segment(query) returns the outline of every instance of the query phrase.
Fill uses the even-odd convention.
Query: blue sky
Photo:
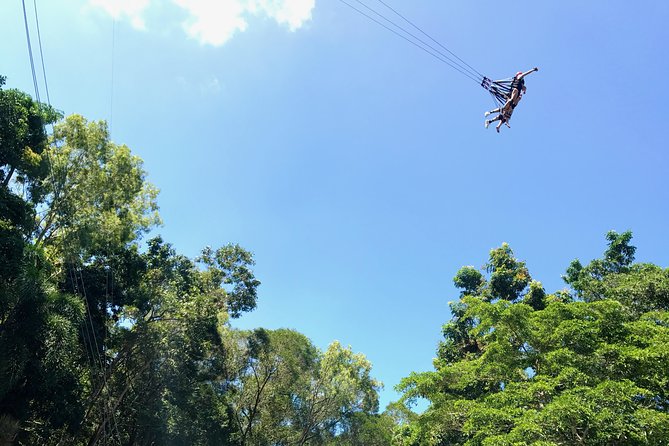
[[[295,328],[323,348],[336,339],[367,355],[374,365],[374,375],[385,382],[382,405],[398,397],[391,388],[412,371],[430,370],[442,324],[449,319],[448,302],[458,296],[451,279],[461,265],[483,266],[489,250],[506,241],[550,292],[563,287],[560,275],[575,256],[587,262],[605,250],[604,234],[610,229],[634,231],[637,259],[668,266],[669,166],[665,121],[669,95],[666,89],[669,2],[654,1],[634,5],[618,0],[539,2],[522,0],[514,3],[386,0],[482,73],[497,79],[537,66],[541,69],[527,78],[528,91],[507,130],[483,129],[483,112],[492,106],[491,97],[473,82],[334,0],[268,0],[214,2],[203,0],[72,0],[57,2],[37,1],[51,102],[67,114],[80,113],[90,119],[111,119],[112,138],[131,147],[144,160],[149,179],[161,189],[159,201],[165,226],[157,230],[181,252],[194,257],[202,247],[236,242],[255,253],[257,277],[262,281],[258,310],[233,323],[239,327]],[[0,73],[8,76],[8,86],[33,92],[20,1],[14,0],[0,6]]]

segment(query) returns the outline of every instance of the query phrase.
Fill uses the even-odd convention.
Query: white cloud
[[[238,31],[245,31],[248,25],[243,16],[246,10],[245,6],[240,0],[173,0],[175,4],[183,8],[188,12],[189,16],[183,24],[184,29],[189,36],[204,44],[219,46],[225,43]]]
[[[146,24],[143,17],[144,13],[149,6],[151,0],[90,0],[91,5],[102,9],[115,19],[127,19],[135,29],[146,30]]]
[[[249,27],[248,19],[252,16],[263,16],[268,17],[281,25],[286,25],[291,32],[298,29],[311,19],[312,10],[315,6],[315,0],[171,0],[171,2],[186,11],[188,15],[181,25],[187,35],[203,44],[218,46],[222,45],[232,38],[236,33],[245,31]],[[124,18],[129,20],[135,28],[146,29],[144,15],[151,5],[151,0],[89,0],[90,4],[103,9],[110,15],[118,19]]]
[[[248,9],[255,13],[263,13],[277,21],[280,24],[284,24],[288,25],[290,30],[293,31],[301,27],[303,24],[311,19],[311,13],[315,5],[315,0],[254,0]]]

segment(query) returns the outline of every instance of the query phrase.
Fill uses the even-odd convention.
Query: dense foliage
[[[111,143],[105,122],[90,122],[77,114],[64,119],[56,112],[35,102],[21,91],[0,89],[0,444],[86,445],[107,444],[148,445],[313,445],[371,434],[359,426],[377,418],[379,383],[370,376],[371,365],[365,357],[335,342],[322,352],[304,336],[291,330],[238,331],[228,321],[256,308],[259,281],[253,276],[253,255],[236,244],[204,249],[196,260],[181,255],[158,236],[146,241],[141,238],[160,222],[156,203],[157,191],[146,179],[141,160],[125,146]],[[44,127],[54,125],[50,140]]]
[[[397,430],[396,445],[531,445],[540,446],[575,445],[669,445],[669,271],[650,264],[633,264],[635,249],[630,243],[632,234],[611,232],[607,233],[608,247],[603,257],[583,266],[577,259],[570,265],[564,278],[572,290],[546,294],[541,283],[532,280],[524,263],[516,259],[508,245],[492,250],[486,269],[488,277],[472,267],[463,267],[453,280],[462,291],[460,301],[451,305],[453,319],[443,326],[444,340],[439,346],[434,372],[414,373],[400,384],[404,402],[410,404],[418,398],[426,398],[430,405],[425,412]]]

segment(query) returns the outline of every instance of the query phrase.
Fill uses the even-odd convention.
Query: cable
[[[429,48],[438,54],[449,62],[448,65],[459,71],[460,73],[465,74],[464,72],[470,74],[472,78],[477,79],[477,73],[467,68],[451,58],[450,57],[412,33],[406,30],[406,29],[389,19],[360,0],[355,0],[361,5],[384,20],[400,30],[407,35],[419,42],[425,47]],[[478,78],[476,82],[479,82]]]
[[[476,78],[471,74],[464,71],[452,62],[448,57],[437,51],[437,54],[403,35],[374,18],[344,0],[339,0],[360,14],[395,34],[415,46],[429,54],[469,78],[478,84],[480,80]],[[406,33],[410,35],[412,34],[390,20],[384,17],[384,19]],[[382,17],[382,15],[365,5],[366,7]]]
[[[37,103],[41,102],[39,96],[39,91],[36,73],[35,69],[32,48],[30,38],[30,34],[28,24],[25,2],[25,0],[22,0],[23,12],[25,28],[28,48],[34,87]]]
[[[35,67],[30,37],[25,0],[22,0],[22,5],[25,29],[32,75],[35,93],[35,98],[38,104],[41,104],[41,100]],[[48,147],[45,149],[49,171],[49,174],[46,181],[50,181],[55,192],[56,188],[54,186],[52,161]],[[50,100],[48,90],[48,85],[46,79],[46,73],[43,56],[42,57],[42,64],[46,88],[47,90],[47,97],[50,106]],[[35,15],[38,31],[38,36],[40,35],[39,26],[39,22],[35,0],[33,0],[35,8]],[[38,37],[40,49],[40,54],[42,55],[41,37]],[[47,135],[46,126],[43,122],[42,126],[45,135]]]
[[[482,78],[486,77],[474,68],[463,60],[450,50],[428,34],[415,24],[392,7],[382,0],[377,0],[401,18],[419,31],[454,57],[465,65]]]
[[[47,98],[47,104],[51,107],[50,97],[47,78],[42,47],[41,35],[36,0],[33,0],[35,16],[36,26],[37,30],[39,47],[40,51],[40,55],[45,87]]]
[[[117,19],[113,18],[112,27],[112,43],[111,66],[111,75],[110,98],[110,115],[109,132],[111,137],[113,129],[113,104],[114,94],[115,60],[115,51],[116,29],[116,20]]]
[[[483,76],[464,62],[461,64],[451,58],[417,36],[411,33],[401,26],[391,20],[382,14],[361,1],[362,0],[355,0],[360,4],[389,23],[415,39],[422,44],[435,51],[454,64],[458,65],[459,68],[470,73],[473,77],[483,77]],[[380,2],[385,6],[421,32],[433,41],[457,58],[450,50],[442,45],[399,13],[385,3]]]
[[[440,57],[439,53],[436,54],[403,35],[371,16],[357,8],[353,5],[344,0],[339,0],[340,2],[345,4],[360,14],[371,20],[415,46],[424,51],[438,60],[446,64],[478,84],[480,84],[480,80],[476,78],[469,73],[461,69],[443,57]]]

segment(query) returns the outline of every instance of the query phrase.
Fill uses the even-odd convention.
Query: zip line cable
[[[424,31],[414,23],[407,18],[388,4],[382,0],[376,0],[397,15],[409,24],[431,40],[442,48],[475,73],[482,78],[486,77],[454,53],[438,41]]]
[[[386,3],[378,0],[384,6],[415,28],[453,56],[453,57],[436,48],[409,31],[404,27],[373,8],[361,0],[355,0],[355,1],[399,30],[402,34],[380,22],[358,8],[344,0],[339,1],[343,3],[360,14],[413,44],[434,57],[443,62],[462,74],[479,83],[484,76],[470,66],[451,51],[426,33],[416,25]]]
[[[381,26],[420,49],[459,72],[473,81],[479,85],[481,81],[474,77],[451,62],[438,52],[436,53],[424,47],[402,34],[386,25],[353,5],[344,0],[338,0],[365,17]],[[394,25],[396,26],[406,32],[399,25]]]
[[[476,83],[490,93],[495,104],[501,106],[505,104],[510,96],[512,78],[497,80],[493,80],[485,76],[427,33],[417,25],[383,0],[376,0],[382,5],[416,30],[440,47],[443,51],[433,46],[409,31],[404,27],[373,8],[361,0],[354,0],[367,10],[381,18],[382,22],[349,2],[350,0],[338,0],[361,15],[383,27],[457,71]],[[388,22],[391,26],[387,26],[384,22]]]
[[[419,47],[424,48],[428,48],[438,54],[443,58],[448,60],[448,65],[465,75],[466,75],[474,80],[478,83],[477,74],[471,71],[454,60],[437,48],[434,47],[406,29],[389,19],[360,0],[354,0],[368,10],[393,26],[397,28],[407,35],[414,39],[421,44]]]
[[[451,58],[438,49],[434,47],[409,31],[373,8],[366,4],[361,0],[354,0],[358,3],[373,13],[411,37],[425,46],[436,52],[441,56],[447,59],[451,62],[455,64],[461,69],[476,77],[477,71],[467,68],[466,64],[461,64]],[[403,16],[383,2],[380,2],[385,6],[417,29],[428,37],[429,36]],[[437,44],[436,40],[432,39]]]

